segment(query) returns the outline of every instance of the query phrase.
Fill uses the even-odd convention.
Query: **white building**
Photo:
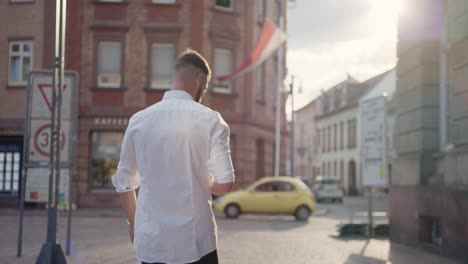
[[[318,162],[320,165],[320,174],[324,176],[335,176],[341,179],[343,186],[347,194],[354,195],[362,192],[362,182],[360,166],[360,152],[358,135],[360,135],[359,116],[359,99],[375,86],[386,76],[388,72],[386,72],[361,83],[349,76],[348,79],[329,89],[316,99],[316,120],[317,134],[320,144],[320,151],[318,157]]]

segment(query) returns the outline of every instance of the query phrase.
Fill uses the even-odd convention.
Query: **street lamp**
[[[295,130],[295,124],[294,103],[294,83],[295,77],[296,76],[292,75],[291,76],[290,88],[288,94],[290,96],[291,106],[291,119],[290,123],[291,127],[291,134],[290,155],[290,166],[291,166],[290,170],[291,174],[290,176],[293,177],[294,175],[294,166],[295,146],[295,138],[294,134]],[[299,94],[302,94],[302,83],[300,83],[298,91]]]

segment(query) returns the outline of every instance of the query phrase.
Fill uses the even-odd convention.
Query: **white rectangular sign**
[[[386,187],[388,183],[386,172],[386,160],[385,153],[386,143],[385,124],[386,100],[384,96],[373,99],[364,101],[360,103],[361,136],[362,136],[361,155],[363,182],[363,186]]]
[[[30,123],[30,139],[29,152],[28,154],[30,162],[49,162],[50,156],[50,150],[51,138],[50,129],[51,127],[50,120],[43,120],[33,119]],[[61,162],[69,162],[69,155],[70,137],[71,133],[70,129],[71,121],[67,120],[61,120],[61,131],[62,129],[61,138]]]
[[[47,202],[48,198],[48,190],[50,173],[50,169],[46,168],[28,168],[27,171],[27,180],[25,196],[25,201],[30,202]],[[59,195],[59,204],[67,203],[68,199],[69,191],[69,183],[70,169],[61,169],[60,172]]]

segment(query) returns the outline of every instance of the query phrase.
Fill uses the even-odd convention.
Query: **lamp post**
[[[290,96],[291,106],[291,119],[290,123],[291,127],[291,134],[290,155],[290,165],[291,167],[290,172],[290,176],[293,177],[294,175],[294,171],[295,151],[295,134],[294,136],[295,130],[295,124],[294,103],[294,83],[295,77],[296,76],[292,75],[291,76],[290,88],[288,94]],[[302,89],[300,84],[298,93],[302,93]]]

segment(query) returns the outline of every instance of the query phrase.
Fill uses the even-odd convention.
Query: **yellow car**
[[[236,218],[242,213],[277,214],[291,214],[295,216],[297,220],[306,221],[315,209],[315,199],[312,192],[300,179],[289,177],[264,177],[259,180],[246,189],[232,192],[217,198],[214,202],[215,209],[221,213],[225,214],[227,218]]]

